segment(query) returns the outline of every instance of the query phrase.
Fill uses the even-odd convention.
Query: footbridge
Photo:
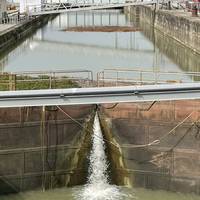
[[[113,0],[109,0],[108,2],[101,0],[96,1],[92,0],[93,1],[87,0],[75,0],[65,3],[43,3],[39,5],[32,5],[27,7],[27,12],[28,12],[30,16],[34,16],[52,14],[56,14],[70,12],[85,11],[92,10],[111,9],[118,8],[135,5],[135,6],[144,5],[149,5],[158,4],[160,0],[147,0],[141,1],[143,0],[137,1],[120,1],[120,0],[117,2]]]
[[[122,103],[139,102],[156,101],[179,100],[200,99],[200,83],[180,83],[176,84],[169,84],[151,85],[131,86],[109,87],[78,88],[68,89],[57,89],[35,90],[11,91],[0,92],[0,107],[19,107],[42,106],[67,105],[77,105],[92,104],[115,103]]]

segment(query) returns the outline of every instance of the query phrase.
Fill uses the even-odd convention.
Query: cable
[[[160,144],[161,140],[165,139],[168,135],[172,134],[178,127],[184,123],[187,119],[191,117],[191,115],[196,111],[193,111],[179,123],[166,134],[158,139]]]
[[[65,111],[59,106],[57,106],[58,109],[67,116],[73,121],[78,124],[81,128],[84,128],[84,126],[79,122],[73,118]],[[155,145],[159,143],[159,140],[154,140],[154,141],[147,144],[141,145],[136,145],[130,147],[138,148],[150,146]],[[116,147],[117,148],[124,147],[128,147],[124,145],[122,146],[117,145],[110,141],[104,138],[103,138],[104,141],[109,143]],[[103,139],[101,138],[97,135],[96,135],[94,132],[93,135],[101,140]],[[87,128],[86,130],[87,132],[88,130],[91,135],[91,133]]]
[[[157,101],[153,101],[149,106],[148,108],[139,108],[140,111],[149,111],[154,105],[155,103],[156,105]]]
[[[49,157],[49,149],[50,143],[51,143],[49,134],[50,130],[50,126],[49,122],[50,114],[48,113],[46,121],[46,126],[47,128],[45,130],[46,139],[47,145],[46,143],[47,148],[46,155],[46,163],[47,163],[50,170],[54,171],[55,174],[57,159],[57,153],[58,137],[58,133],[57,118],[57,112],[54,112],[55,129],[56,134],[55,145],[55,151],[54,160],[52,164],[50,164]]]
[[[187,116],[178,124],[166,134],[160,138],[151,142],[147,144],[139,145],[123,145],[121,146],[117,145],[110,141],[104,138],[103,139],[106,143],[107,142],[117,148],[117,149],[122,148],[138,148],[147,147],[159,144],[161,141],[169,135],[187,120],[195,111],[193,111]],[[73,121],[78,124],[81,128],[84,128],[84,126],[79,122],[72,117],[65,111],[59,106],[57,106],[58,109]],[[172,151],[188,133],[188,131],[193,127],[191,126],[186,132],[174,146],[169,150],[164,153],[166,153]],[[146,162],[150,162],[154,160],[152,159],[149,160],[139,161],[139,164],[145,163]],[[126,159],[131,160],[137,161],[136,159],[132,159],[125,157],[121,155],[122,157]],[[101,140],[102,140],[102,138],[99,138],[94,132],[93,135]],[[91,134],[91,131],[87,129],[85,130]],[[110,150],[114,153],[116,153],[117,152],[112,149]],[[194,125],[194,124],[195,123],[191,124]],[[154,105],[154,102],[153,103]]]
[[[118,106],[119,103],[116,103],[110,107],[105,107],[104,105],[104,109],[113,109]]]
[[[68,117],[74,122],[78,124],[81,128],[85,129],[85,127],[78,121],[73,118],[65,111],[59,106],[57,106],[58,109]],[[118,148],[120,147],[118,146],[112,142],[107,140],[103,138],[104,141],[108,142],[114,146]],[[93,135],[99,139],[102,140],[102,138],[101,138],[93,132]],[[88,129],[85,130],[91,134],[91,131]]]

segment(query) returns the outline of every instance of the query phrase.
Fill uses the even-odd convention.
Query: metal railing
[[[170,83],[168,84],[177,83],[185,83],[196,82],[200,81],[200,72],[183,72],[163,71],[153,71],[149,70],[133,69],[123,69],[116,68],[112,69],[105,69],[97,74],[97,85],[100,86],[107,86],[132,85],[139,84],[137,85],[148,84],[157,84]]]
[[[25,22],[30,20],[36,17],[25,15],[11,14],[13,15],[9,15],[5,17],[1,18],[0,19],[0,24],[17,24]]]
[[[33,15],[37,15],[62,13],[70,11],[92,10],[100,9],[113,8],[121,7],[125,6],[134,5],[151,5],[157,3],[157,1],[155,0],[150,1],[146,0],[144,1],[140,0],[136,2],[126,3],[125,0],[105,0],[107,1],[99,0],[70,0],[66,3],[46,3],[37,5],[33,5],[27,6],[27,8],[26,12],[33,16]]]
[[[89,70],[60,70],[56,71],[32,71],[34,72],[28,71],[12,73],[1,73],[0,76],[0,90],[11,90],[32,89],[43,89],[60,88],[64,88],[69,86],[74,87],[72,86],[80,87],[78,86],[88,87],[92,87],[93,85],[93,72]]]

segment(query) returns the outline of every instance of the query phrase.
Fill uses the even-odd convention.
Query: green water
[[[80,187],[64,188],[51,190],[43,192],[41,191],[34,191],[13,195],[4,196],[0,197],[0,200],[82,200],[80,199],[82,198],[78,197],[80,192],[83,188],[83,186],[78,186]],[[195,195],[191,194],[186,194],[176,193],[164,191],[156,191],[138,188],[134,189],[131,189],[123,187],[119,187],[120,191],[125,194],[123,198],[125,200],[129,200],[133,199],[138,200],[200,200],[200,196]]]

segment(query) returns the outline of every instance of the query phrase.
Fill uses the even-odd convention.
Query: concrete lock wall
[[[25,22],[19,24],[0,34],[0,53],[3,54],[10,48],[12,48],[16,45],[17,45],[22,41],[29,35],[33,33],[35,31],[40,27],[41,27],[47,23],[49,19],[51,19],[55,17],[57,15],[49,16],[45,15],[45,16],[36,17],[36,18],[28,20]]]
[[[115,177],[123,177],[115,182],[119,184],[127,184],[136,187],[144,187],[154,189],[160,189],[184,192],[191,192],[200,194],[200,128],[199,124],[200,116],[200,101],[169,101],[167,102],[156,102],[151,109],[149,109],[151,102],[147,103],[129,104],[120,104],[113,109],[106,109],[106,105],[101,107],[101,112],[106,123],[106,129],[104,124],[104,130],[110,129],[112,131],[108,132],[115,144],[119,144],[119,148],[112,147],[111,152],[112,159],[111,160],[112,170],[115,171]],[[174,130],[173,129],[191,113],[190,117]],[[156,140],[160,140],[160,143],[155,145],[146,145]]]
[[[82,124],[83,128],[72,120],[62,112],[54,107],[46,107],[45,111],[40,107],[26,108],[0,109],[0,176],[0,192],[3,193],[18,192],[38,188],[44,188],[48,189],[63,186],[82,184],[86,182],[88,165],[87,158],[90,145],[90,131],[92,131],[93,119],[93,106],[66,106],[61,108],[64,110],[77,121]]]
[[[198,53],[200,53],[200,23],[198,18],[196,17],[191,17],[192,13],[187,13],[187,14],[175,11],[165,10],[160,10],[156,11],[155,8],[154,8],[147,6],[142,6],[136,7],[133,6],[125,8],[125,13],[126,13],[134,18],[135,15],[139,15],[140,20],[150,24],[156,29],[171,37],[179,42],[184,45],[190,48],[194,51]]]
[[[166,35],[160,31],[153,29],[153,28],[150,24],[143,22],[145,21],[140,21],[139,25],[142,30],[142,34],[147,38],[154,43],[155,46],[159,48],[159,51],[163,53],[169,57],[175,63],[180,66],[183,70],[188,71],[199,71],[200,67],[200,63],[199,54],[194,53],[190,48],[186,48],[180,43],[170,37],[166,37]],[[197,77],[196,76],[194,80],[199,81]]]

